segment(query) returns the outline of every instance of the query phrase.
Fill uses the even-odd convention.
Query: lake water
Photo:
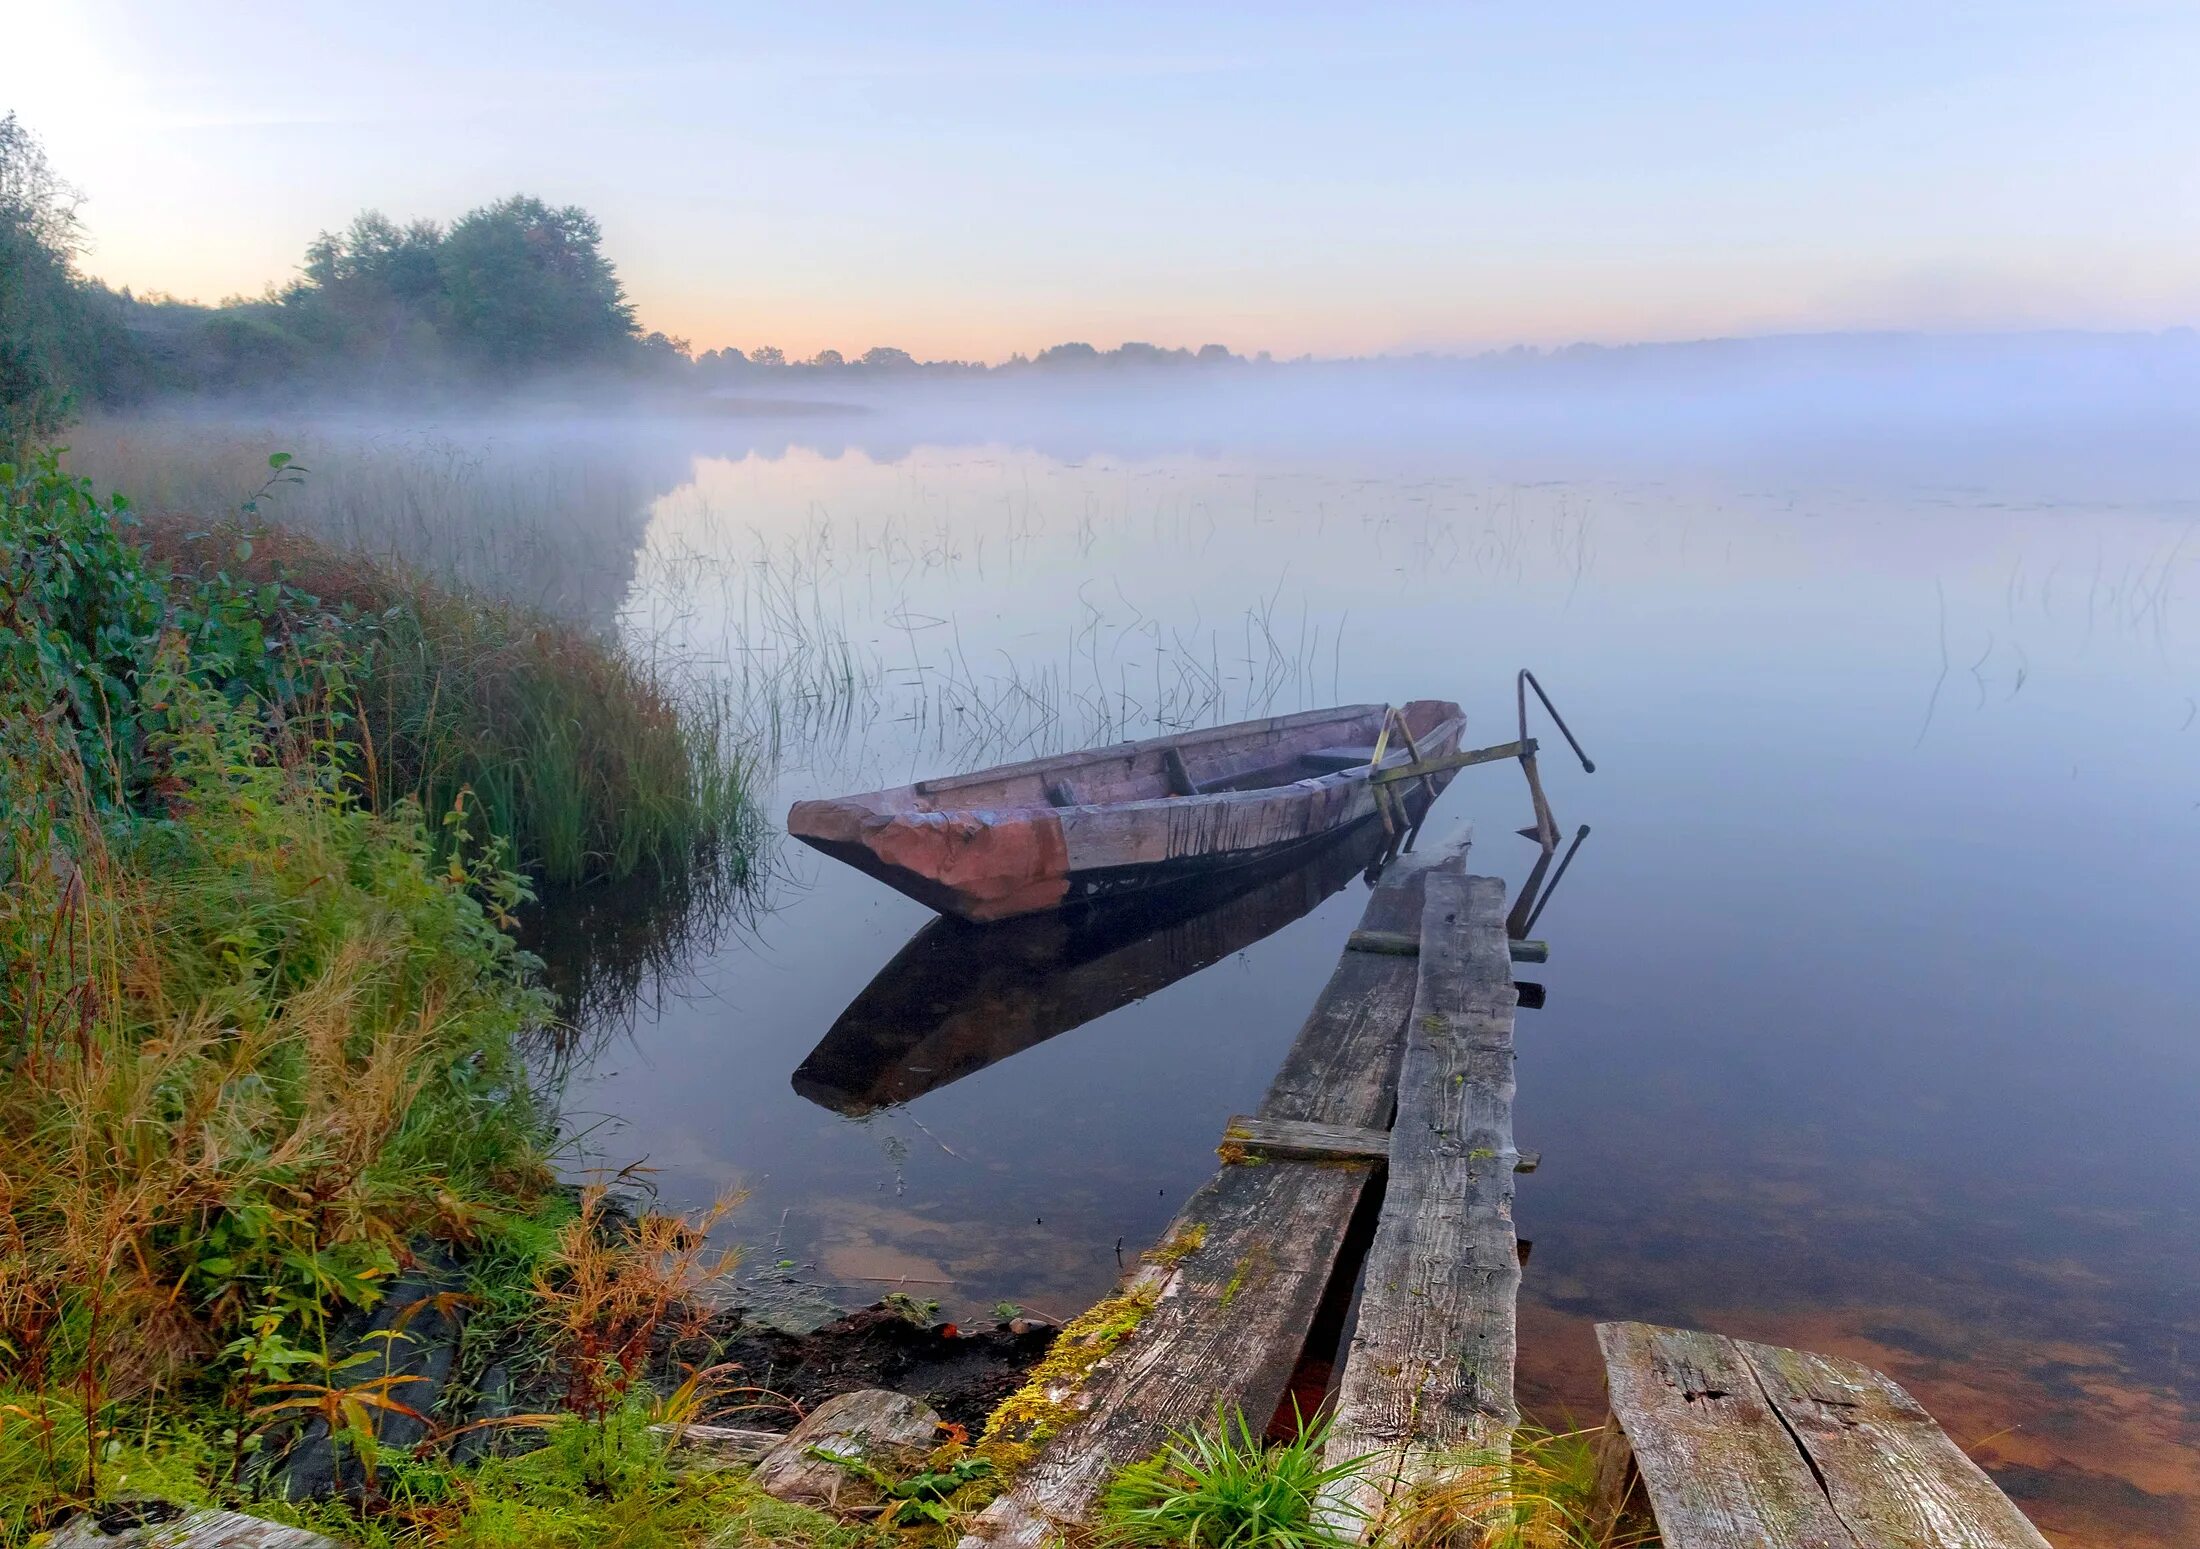
[[[1543,1163],[1520,1183],[1523,1401],[1544,1418],[1601,1413],[1591,1323],[1612,1316],[1688,1324],[1854,1356],[1894,1372],[2065,1546],[2200,1543],[2200,706],[2200,480],[2187,441],[1972,426],[1936,434],[1522,449],[1470,434],[1208,430],[911,425],[890,415],[602,432],[593,455],[640,465],[612,557],[574,578],[575,603],[772,701],[769,807],[1184,725],[1349,701],[1459,700],[1476,743],[1511,737],[1513,669],[1533,667],[1599,766],[1544,759],[1560,824],[1594,828],[1535,933],[1552,943],[1546,1007],[1521,1013],[1517,1134]],[[553,924],[552,956],[604,949],[565,1093],[582,1166],[646,1164],[669,1205],[739,1189],[750,1284],[790,1304],[904,1292],[974,1317],[1003,1300],[1062,1317],[1100,1296],[1209,1172],[1225,1118],[1256,1104],[1365,902],[1351,859],[1228,897],[1145,940],[1066,939],[1044,924],[984,944],[938,931],[896,961],[931,916],[917,904],[795,845],[776,844],[761,893],[680,921],[635,956],[631,899],[598,899]],[[1463,773],[1435,811],[1424,844],[1474,825],[1470,868],[1519,882],[1534,857],[1518,773],[1506,764]],[[462,429],[511,461],[577,437]]]

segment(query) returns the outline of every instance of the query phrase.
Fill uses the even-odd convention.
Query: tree
[[[770,368],[777,368],[786,365],[786,358],[782,350],[775,346],[766,345],[757,348],[750,352],[748,359],[750,364]]]
[[[279,297],[291,324],[321,352],[346,357],[414,358],[432,351],[441,298],[440,251],[443,233],[433,221],[416,221],[402,228],[379,211],[363,211],[343,235],[323,231],[308,248],[301,278]]]
[[[470,212],[451,227],[437,253],[445,337],[467,356],[494,369],[506,371],[603,359],[636,341],[637,325],[613,266],[600,250],[601,232],[595,219],[576,206],[553,209],[532,196],[515,196]]]
[[[812,359],[810,363],[813,367],[828,369],[837,369],[847,364],[839,351],[828,348],[819,351]]]
[[[903,369],[914,368],[917,364],[913,357],[901,349],[881,346],[870,349],[861,357],[860,364],[870,369]]]
[[[39,141],[12,112],[0,120],[0,458],[12,457],[21,444],[53,434],[66,416],[94,324],[75,265],[83,245],[77,211],[83,196],[52,171]]]
[[[1035,359],[1035,364],[1046,367],[1091,365],[1100,359],[1099,353],[1090,343],[1078,342],[1067,342],[1042,350]]]

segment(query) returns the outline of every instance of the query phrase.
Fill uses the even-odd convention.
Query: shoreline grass
[[[393,778],[373,800],[351,708],[378,680],[358,607],[301,590],[289,571],[246,574],[247,538],[229,538],[230,562],[167,569],[138,543],[132,510],[44,460],[0,467],[0,1322],[0,1546],[32,1542],[87,1504],[152,1495],[186,1505],[229,1504],[310,1522],[356,1544],[694,1543],[763,1520],[790,1542],[857,1543],[844,1529],[759,1498],[744,1481],[675,1471],[646,1426],[660,1411],[635,1343],[707,1267],[694,1228],[648,1213],[612,1224],[553,1186],[554,1118],[521,1056],[523,1038],[555,1017],[539,968],[511,933],[530,891],[468,785],[420,781],[440,811]],[[454,1418],[434,1423],[434,1455],[384,1454],[375,1441],[380,1414],[408,1408],[391,1378],[365,1379],[345,1342],[406,1271],[450,1253],[470,1263],[466,1300],[496,1337],[521,1340],[563,1377],[571,1413],[536,1416],[542,1447],[461,1467],[443,1452]],[[273,1501],[260,1455],[288,1417],[320,1416],[370,1468],[365,1494],[303,1506]],[[685,754],[677,708],[663,699],[641,705],[660,755]],[[693,835],[624,851],[630,864],[671,863]],[[508,676],[542,656],[522,637]]]
[[[474,841],[501,840],[519,868],[558,888],[649,873],[661,880],[680,875],[704,849],[723,845],[739,870],[762,830],[734,708],[710,681],[689,679],[577,624],[448,586],[392,563],[341,550],[277,525],[258,522],[197,527],[173,516],[143,524],[149,550],[180,574],[282,588],[309,607],[336,610],[352,664],[345,706],[360,785],[377,811],[411,798],[429,812],[462,812],[461,824]]]

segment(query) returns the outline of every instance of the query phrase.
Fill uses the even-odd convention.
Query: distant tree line
[[[0,121],[0,448],[53,432],[71,412],[93,405],[121,405],[164,393],[236,393],[283,387],[351,391],[439,382],[474,385],[587,369],[708,390],[762,377],[972,376],[1004,371],[1094,371],[1243,364],[1220,344],[1191,351],[1130,342],[1108,352],[1069,342],[993,367],[966,361],[919,361],[904,350],[881,345],[851,359],[830,348],[798,362],[772,346],[692,352],[688,341],[641,330],[591,214],[520,194],[477,208],[446,227],[423,219],[401,225],[376,210],[362,213],[343,232],[323,232],[307,247],[297,277],[256,297],[233,297],[211,305],[111,287],[82,273],[81,194],[52,170],[36,137],[12,113]]]
[[[781,348],[766,345],[746,351],[736,348],[713,349],[692,357],[696,376],[706,385],[777,375],[791,376],[888,377],[898,375],[977,376],[1029,370],[1104,372],[1108,370],[1242,365],[1248,362],[1219,344],[1208,344],[1196,350],[1163,347],[1130,341],[1104,352],[1087,343],[1073,342],[1053,346],[1030,356],[1019,353],[999,365],[957,360],[920,361],[902,349],[880,346],[852,358],[828,348],[805,360],[790,359]],[[1265,351],[1254,360],[1266,364]]]

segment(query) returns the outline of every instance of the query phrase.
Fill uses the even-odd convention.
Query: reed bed
[[[704,850],[727,849],[739,860],[754,842],[757,820],[737,717],[721,683],[681,676],[666,659],[643,658],[610,639],[527,608],[465,593],[395,564],[337,549],[285,528],[228,524],[203,529],[163,516],[143,526],[152,552],[182,571],[285,585],[344,615],[353,654],[346,705],[355,719],[348,729],[363,790],[378,811],[408,799],[452,819],[475,840],[502,842],[522,868],[552,885],[682,872]]]

